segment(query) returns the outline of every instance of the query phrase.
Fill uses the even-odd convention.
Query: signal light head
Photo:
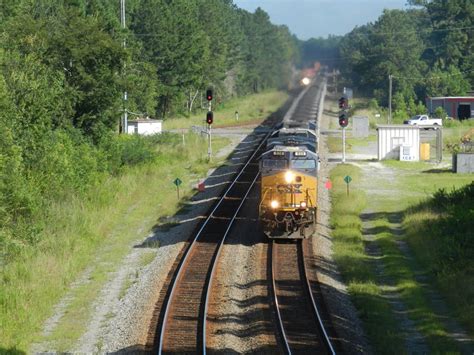
[[[346,113],[344,113],[339,116],[339,125],[344,128],[345,127],[347,127],[348,123],[348,117]]]
[[[206,97],[208,101],[212,101],[213,97],[213,91],[210,89],[209,88],[206,92]]]
[[[214,112],[211,111],[207,112],[206,119],[207,124],[211,125],[213,122],[213,113]]]
[[[343,96],[339,100],[339,108],[342,109],[347,109],[348,107],[348,102],[347,98]]]

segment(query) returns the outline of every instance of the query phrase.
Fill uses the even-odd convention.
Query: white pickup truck
[[[431,118],[430,119],[428,115],[417,115],[404,122],[410,125],[427,126],[442,126],[442,119],[436,118]]]

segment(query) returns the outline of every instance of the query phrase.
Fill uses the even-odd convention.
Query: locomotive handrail
[[[273,187],[267,187],[266,189],[265,187],[265,192],[263,196],[262,195],[261,200],[259,206],[259,213],[261,208],[261,207],[263,204],[265,196],[266,196],[269,191],[273,190]]]

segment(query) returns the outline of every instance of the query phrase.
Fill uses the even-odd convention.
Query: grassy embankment
[[[380,260],[383,264],[384,276],[392,281],[394,287],[409,310],[408,314],[415,322],[418,331],[425,336],[432,350],[441,351],[457,351],[456,347],[446,335],[446,330],[435,315],[436,311],[432,308],[425,288],[416,281],[415,274],[427,274],[449,302],[452,309],[456,311],[457,318],[467,325],[472,335],[472,305],[469,301],[473,296],[472,282],[472,260],[464,256],[458,265],[452,260],[447,263],[446,254],[442,252],[450,241],[449,231],[457,231],[456,218],[452,218],[448,224],[441,222],[444,226],[443,232],[428,233],[439,226],[433,224],[433,219],[443,212],[427,212],[426,206],[433,206],[433,203],[418,204],[420,200],[427,198],[439,188],[465,185],[471,181],[470,177],[450,173],[428,174],[420,174],[419,165],[411,166],[406,163],[393,162],[388,165],[397,169],[403,164],[404,174],[398,179],[395,174],[390,182],[375,178],[371,181],[360,181],[361,178],[368,179],[359,168],[348,165],[341,165],[332,170],[331,177],[334,183],[331,223],[333,229],[335,258],[341,269],[351,294],[363,320],[368,334],[377,352],[405,352],[404,343],[400,336],[400,330],[384,292],[389,292],[392,288],[382,283],[373,266],[374,259],[365,254],[364,231],[362,227],[361,213],[369,207],[371,212],[370,229],[383,256]],[[396,242],[397,238],[407,241],[412,248],[416,261],[409,259],[400,249]],[[377,183],[377,189],[392,189],[392,193],[384,196],[373,195],[370,190]],[[346,174],[353,177],[350,196],[346,196],[346,188],[343,178]],[[404,229],[400,230],[394,228],[393,219],[404,217]],[[468,223],[472,224],[472,209],[470,220],[465,218],[462,222],[465,230],[469,231]],[[451,282],[458,285],[464,285],[461,289],[453,288]],[[457,245],[448,249],[455,252]],[[425,170],[430,168],[424,164]],[[406,186],[411,186],[408,192]]]
[[[390,180],[374,176],[364,175],[363,170],[353,166],[341,165],[334,169],[331,174],[334,184],[331,222],[333,229],[335,258],[338,263],[347,282],[349,291],[363,319],[367,332],[377,352],[387,352],[394,353],[406,351],[399,326],[387,298],[383,297],[384,291],[389,292],[394,287],[407,308],[409,317],[414,320],[417,330],[425,337],[430,348],[437,351],[457,351],[456,346],[446,334],[446,330],[435,314],[425,288],[416,280],[415,275],[421,272],[436,280],[435,286],[445,286],[443,293],[447,299],[462,301],[457,305],[451,301],[450,306],[457,311],[458,318],[468,324],[460,315],[472,308],[467,301],[472,298],[472,287],[454,290],[448,288],[449,281],[468,282],[473,277],[466,277],[465,271],[455,273],[451,271],[449,277],[438,276],[429,265],[446,265],[443,271],[450,270],[456,265],[443,258],[441,245],[450,243],[446,241],[451,227],[455,230],[455,222],[450,226],[446,226],[444,236],[438,236],[424,233],[429,225],[432,214],[426,214],[421,208],[418,217],[412,217],[412,210],[420,201],[428,197],[439,188],[465,185],[472,180],[470,176],[453,174],[448,172],[436,174],[420,173],[431,169],[431,165],[424,163],[416,164],[396,162],[388,162],[388,166],[395,169],[402,169],[403,173],[399,175],[394,171]],[[375,241],[383,256],[379,260],[383,265],[384,278],[391,281],[391,287],[387,286],[370,264],[374,262],[365,252],[364,247],[362,221],[360,215],[365,209],[370,209],[370,229]],[[397,239],[408,241],[416,258],[411,259],[406,256],[397,243]],[[350,196],[346,196],[346,186],[342,178],[346,175],[351,175],[353,179]],[[397,222],[404,218],[408,234],[398,228]],[[379,191],[386,189],[386,194],[372,193],[375,185]],[[464,318],[468,318],[472,324],[472,312],[464,314]],[[472,262],[465,258],[462,262],[467,262],[472,269]],[[450,250],[456,250],[456,243]],[[426,244],[434,247],[426,248]]]
[[[192,133],[185,137],[186,145],[182,146],[181,137],[176,136],[158,146],[157,158],[152,162],[128,168],[118,176],[112,176],[81,196],[72,195],[62,200],[49,204],[47,213],[48,219],[38,239],[42,240],[33,248],[25,248],[22,254],[2,267],[1,274],[0,303],[2,307],[0,315],[0,352],[28,352],[31,343],[42,339],[41,330],[44,320],[50,316],[54,305],[68,291],[74,300],[64,309],[69,319],[74,319],[74,323],[59,323],[55,331],[46,339],[58,341],[59,350],[66,350],[83,332],[88,319],[92,312],[91,306],[101,287],[107,280],[109,273],[117,268],[134,243],[143,239],[160,218],[174,214],[180,207],[173,181],[177,176],[182,180],[181,191],[182,200],[188,198],[192,192],[191,184],[204,177],[209,168],[223,161],[206,161],[207,141]],[[286,98],[284,93],[267,93],[242,99],[242,106],[248,106],[253,101],[252,109],[247,112],[249,117],[264,119],[263,115],[281,106]],[[213,150],[217,151],[228,144],[228,140],[216,137],[213,141]],[[87,280],[71,291],[70,286],[87,269]],[[178,119],[172,124],[178,128],[189,127],[189,119]],[[151,255],[144,255],[141,264],[152,261]]]
[[[272,113],[276,111],[288,97],[287,93],[280,91],[269,91],[238,99],[232,99],[227,102],[219,104],[213,102],[214,120],[213,128],[236,126],[250,124],[256,124],[260,123]],[[164,122],[164,129],[168,130],[186,128],[193,126],[191,125],[201,126],[205,124],[206,109],[201,112],[187,117],[177,118]],[[235,111],[238,111],[239,120],[235,120]],[[207,109],[207,101],[205,105]]]
[[[472,237],[474,229],[474,181],[460,190],[452,188],[451,184],[446,184],[446,188],[435,193],[433,197],[417,205],[410,207],[407,211],[404,222],[408,243],[416,255],[418,261],[431,277],[434,283],[448,302],[456,319],[460,320],[472,336],[474,336],[474,305],[472,301],[474,297],[474,261],[472,257],[474,253],[474,241]]]

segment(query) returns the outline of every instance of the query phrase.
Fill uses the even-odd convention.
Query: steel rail
[[[297,267],[302,267],[302,276],[304,280],[301,280],[305,289],[306,297],[310,303],[313,314],[317,321],[319,334],[322,334],[322,341],[324,346],[329,354],[334,355],[336,354],[334,348],[325,328],[315,299],[312,293],[310,282],[308,278],[306,265],[305,265],[303,245],[306,243],[302,240],[298,240],[298,258]],[[277,260],[275,256],[275,246],[277,241],[273,240],[271,246],[272,250],[271,255],[272,260],[271,261],[272,269],[271,271],[273,300],[278,321],[278,327],[281,333],[285,349],[288,354],[292,354],[290,343],[289,339],[285,330],[283,319],[281,315],[275,276],[275,271]]]
[[[275,305],[275,308],[278,320],[279,329],[284,341],[285,349],[289,355],[291,354],[291,350],[289,345],[289,341],[286,334],[281,315],[279,303],[276,289],[275,272],[275,268],[276,258],[273,257],[274,250],[274,246],[276,242],[274,239],[271,244],[271,259],[272,257],[271,263],[272,267],[271,268],[272,290],[273,296],[273,301]]]
[[[217,263],[224,243],[231,228],[235,220],[243,205],[246,201],[246,199],[256,182],[260,174],[258,172],[248,189],[232,218],[229,224],[221,241],[216,254],[212,263],[212,268],[210,274],[210,278],[206,292],[205,302],[204,306],[203,325],[203,337],[202,341],[203,345],[203,354],[206,354],[206,326],[208,310],[208,306],[209,296],[212,288],[214,276],[216,268]]]
[[[312,291],[310,282],[307,276],[307,271],[306,264],[304,260],[304,251],[306,243],[302,241],[302,255],[303,259],[302,262],[303,272],[306,283],[306,288],[310,298],[313,311],[318,321],[320,329],[323,333],[324,339],[325,344],[328,349],[330,354],[334,355],[336,354],[334,348],[323,323],[322,318],[319,311]]]
[[[239,172],[211,212],[204,222],[194,238],[190,243],[185,252],[185,254],[178,265],[177,272],[173,278],[171,290],[167,299],[165,307],[165,311],[160,332],[160,338],[158,354],[163,354],[163,343],[166,331],[166,327],[172,301],[181,276],[184,272],[186,263],[191,252],[195,247],[197,241],[201,235],[202,232],[211,219],[218,208],[225,199],[237,181],[243,173],[245,169],[253,160],[256,157],[257,153],[265,143],[272,131],[271,129],[265,136],[249,158],[244,166],[240,170]]]

